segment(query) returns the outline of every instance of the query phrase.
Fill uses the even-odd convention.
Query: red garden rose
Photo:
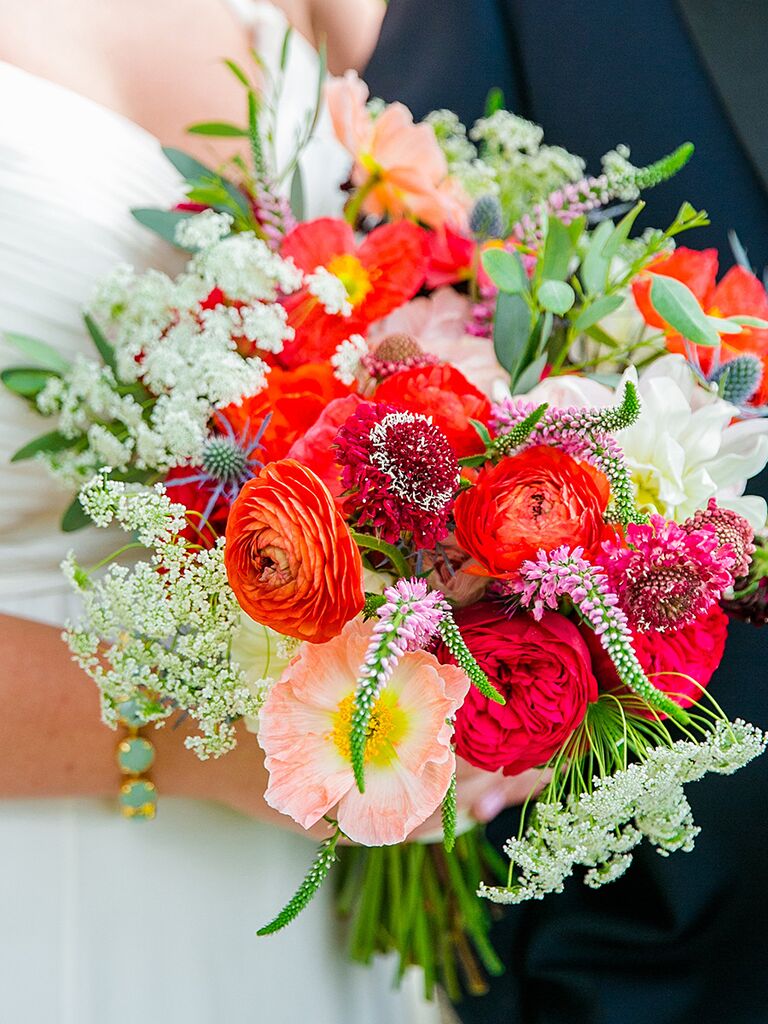
[[[674,632],[649,632],[633,635],[633,645],[638,658],[651,683],[667,694],[682,707],[690,707],[700,699],[702,688],[706,688],[722,659],[727,638],[728,616],[716,603],[704,614],[688,625]],[[618,679],[613,662],[604,650],[597,636],[591,629],[584,627],[583,633],[592,654],[594,668],[601,689],[619,693],[629,692]],[[638,710],[637,713],[649,718],[655,717],[655,712]]]
[[[267,464],[254,479],[247,481],[231,509],[227,525],[225,558],[228,580],[242,609],[255,621],[300,640],[322,643],[338,635],[345,624],[362,610],[364,599],[362,565],[359,551],[327,488],[313,473],[292,459]]]
[[[474,486],[460,493],[454,508],[457,541],[479,564],[486,575],[502,578],[516,571],[524,560],[533,558],[539,549],[550,551],[563,544],[583,547],[588,558],[598,551],[604,539],[615,535],[615,529],[605,523],[604,515],[610,496],[610,487],[606,477],[586,462],[579,462],[556,447],[538,446],[502,459],[496,466],[483,468]]]
[[[593,674],[589,651],[576,626],[566,618],[554,612],[545,612],[539,623],[525,613],[509,617],[499,605],[482,602],[456,612],[455,618],[468,647],[493,684],[507,700],[503,706],[484,697],[472,686],[455,719],[455,740],[457,753],[472,765],[493,772],[502,767],[505,775],[513,775],[545,763],[564,743],[583,719],[589,702],[597,699],[597,683]],[[450,654],[442,644],[435,652],[442,663],[452,662]]]
[[[390,403],[402,409],[429,416],[445,435],[459,458],[483,452],[484,444],[469,420],[473,419],[488,424],[491,408],[488,398],[458,370],[447,364],[404,370],[393,374],[378,386],[374,396],[377,402]]]

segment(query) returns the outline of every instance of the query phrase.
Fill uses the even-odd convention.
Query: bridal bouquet
[[[307,903],[340,857],[339,905],[351,918],[352,954],[362,962],[391,949],[456,998],[502,968],[488,938],[493,905],[543,898],[577,873],[592,887],[620,877],[644,839],[664,854],[691,849],[697,831],[683,787],[708,772],[731,773],[762,752],[766,739],[753,725],[727,719],[706,688],[723,655],[729,612],[762,623],[768,615],[766,508],[743,487],[768,461],[768,298],[744,259],[717,282],[718,253],[676,246],[676,238],[707,220],[686,203],[670,227],[631,235],[644,204],[638,195],[676,172],[692,154],[688,145],[647,168],[634,168],[624,147],[606,155],[601,176],[586,177],[580,159],[543,143],[540,129],[502,109],[498,96],[469,132],[446,110],[416,125],[406,107],[373,101],[356,75],[333,81],[324,89],[336,134],[351,156],[342,217],[302,220],[302,181],[296,159],[280,169],[271,154],[275,110],[261,106],[243,70],[232,66],[249,91],[249,125],[202,124],[197,133],[243,138],[251,153],[213,171],[177,151],[167,151],[189,187],[175,211],[136,211],[137,217],[189,253],[178,277],[120,267],[99,289],[85,317],[99,356],[68,365],[43,342],[11,338],[36,364],[5,371],[3,381],[56,424],[15,456],[41,458],[75,495],[62,527],[119,525],[128,537],[109,564],[86,568],[70,553],[63,570],[82,595],[83,617],[65,633],[74,656],[100,689],[104,721],[113,726],[127,714],[145,725],[189,716],[198,729],[186,742],[201,758],[218,757],[256,733],[270,777],[264,800],[305,827],[327,829],[309,873],[264,933],[286,926]],[[509,776],[536,769],[536,783],[501,858],[457,803],[457,778],[469,770]]]

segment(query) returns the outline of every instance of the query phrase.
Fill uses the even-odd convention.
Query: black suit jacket
[[[678,6],[668,0],[391,0],[380,42],[365,75],[374,95],[405,101],[418,117],[439,106],[455,109],[466,123],[481,115],[489,88],[500,85],[510,108],[545,126],[545,138],[585,157],[594,169],[601,154],[619,142],[628,143],[637,162],[652,161],[688,138],[697,145],[695,157],[678,177],[647,194],[649,223],[666,225],[684,199],[711,212],[712,227],[684,239],[692,246],[717,245],[728,264],[727,230],[734,227],[758,269],[768,263],[768,196],[764,185],[768,131],[760,106],[768,103],[768,0],[691,0]],[[689,788],[695,817],[703,830],[694,852],[663,858],[645,848],[623,880],[594,892],[572,879],[564,894],[508,911],[495,932],[495,943],[509,965],[506,976],[493,982],[487,998],[465,1001],[458,1010],[464,1021],[491,1024],[762,1024],[768,1023],[768,955],[764,936],[768,910],[768,756],[731,778],[710,778]],[[711,688],[726,710],[768,728],[768,630],[732,624],[728,652]],[[489,829],[499,843],[516,831],[515,812],[506,812]],[[755,485],[765,493],[765,479]]]

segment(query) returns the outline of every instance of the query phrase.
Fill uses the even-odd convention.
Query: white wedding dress
[[[287,931],[261,940],[254,933],[292,892],[311,859],[314,843],[209,804],[161,797],[158,818],[152,824],[123,821],[112,803],[80,800],[8,801],[0,804],[0,1020],[13,1024],[252,1024],[408,1024],[435,1019],[416,994],[417,977],[399,994],[391,989],[392,964],[384,963],[372,971],[346,964],[327,891]],[[179,183],[154,138],[127,119],[71,91],[0,62],[0,329],[42,338],[68,356],[91,351],[79,317],[96,281],[119,262],[174,268],[176,255],[130,219],[130,206],[168,206],[179,194]],[[18,399],[0,392],[0,611],[57,625],[77,612],[57,567],[69,546],[76,546],[86,565],[113,547],[95,528],[67,538],[57,526],[68,498],[35,462],[9,466],[12,451],[47,427]],[[282,121],[286,135],[314,88],[316,53],[298,36],[294,40]],[[312,212],[322,212],[330,168],[342,168],[340,153],[320,138],[304,163]],[[262,53],[274,62],[284,28],[282,18],[269,4],[250,7]],[[0,362],[6,366],[26,360],[0,344]]]

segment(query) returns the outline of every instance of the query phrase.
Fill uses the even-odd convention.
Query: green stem
[[[362,206],[366,199],[373,190],[380,182],[380,176],[378,172],[374,172],[363,185],[359,187],[346,206],[344,213],[345,220],[354,228],[359,218]]]
[[[375,537],[360,533],[356,531],[351,531],[352,537],[358,547],[375,551],[387,557],[399,575],[406,578],[412,576],[412,571],[405,557],[395,546]]]

